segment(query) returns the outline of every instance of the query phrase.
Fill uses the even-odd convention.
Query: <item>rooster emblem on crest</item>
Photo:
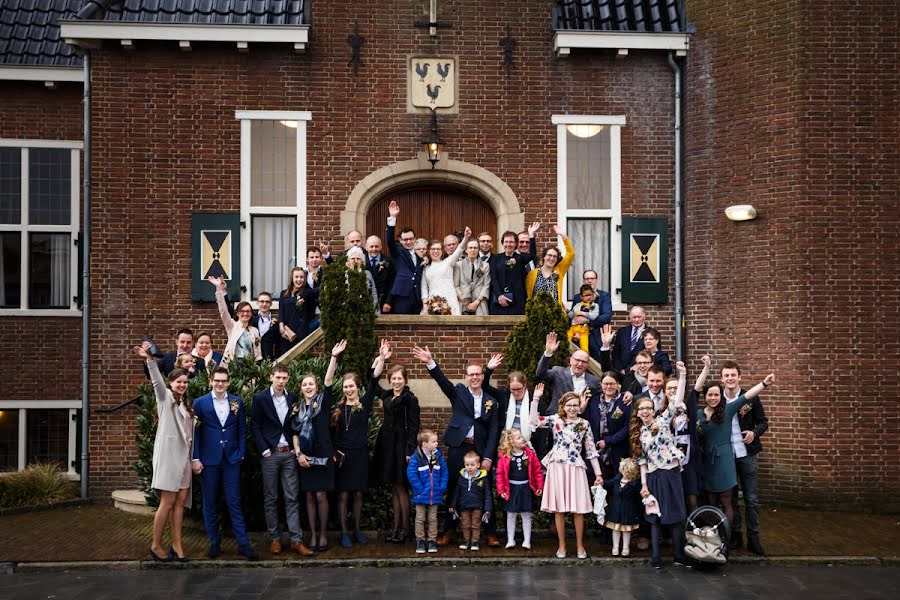
[[[430,63],[425,63],[422,65],[417,62],[415,68],[416,73],[420,77],[420,81],[424,81],[430,67]],[[439,70],[440,72],[440,65]]]
[[[431,98],[431,104],[435,104],[440,92],[441,86],[439,85],[434,86],[434,89],[429,83],[426,87],[426,91],[427,95]]]
[[[446,63],[442,65],[438,62],[437,69],[437,73],[441,78],[441,82],[445,82],[446,78],[449,74],[451,65],[450,63]]]

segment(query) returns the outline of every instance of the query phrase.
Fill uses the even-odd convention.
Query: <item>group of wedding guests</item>
[[[607,371],[599,380],[587,371],[587,351],[574,351],[567,367],[549,365],[561,341],[549,333],[531,391],[525,373],[509,372],[505,389],[490,385],[491,374],[503,363],[503,356],[495,353],[486,364],[467,363],[464,383],[454,384],[443,374],[427,347],[412,350],[450,401],[451,415],[442,440],[448,451],[445,459],[436,432],[420,428],[418,400],[408,387],[406,369],[400,364],[387,369],[388,388],[378,383],[392,355],[391,344],[383,339],[366,381],[357,373],[345,373],[337,400],[331,391],[338,360],[346,348],[346,341],[334,345],[324,381],[311,374],[302,376],[298,393],[287,390],[288,372],[280,363],[273,367],[271,386],[253,397],[249,429],[261,458],[266,521],[273,555],[283,552],[277,500],[283,496],[291,549],[304,557],[327,549],[328,493],[337,492],[342,547],[368,543],[359,525],[370,469],[392,489],[393,524],[387,542],[402,543],[410,536],[410,489],[415,510],[414,531],[417,553],[436,552],[461,530],[460,549],[479,550],[483,531],[489,546],[498,546],[494,492],[506,514],[507,547],[514,547],[517,520],[521,520],[525,548],[531,548],[531,517],[535,507],[554,514],[559,558],[566,558],[565,516],[573,513],[578,558],[588,557],[583,543],[584,515],[594,511],[590,485],[605,485],[610,503],[607,513],[614,555],[629,555],[631,531],[649,528],[654,566],[660,568],[660,531],[670,529],[676,563],[684,563],[682,523],[702,494],[721,507],[734,525],[738,474],[744,487],[749,549],[761,555],[754,463],[767,425],[757,394],[775,380],[774,373],[747,391],[740,389],[740,370],[734,362],[723,363],[720,383],[706,384],[712,360],[702,357],[704,367],[686,398],[686,369],[681,361],[675,365],[676,376],[668,379],[650,350],[635,350],[644,328],[643,311],[632,310],[632,324],[613,333],[608,325],[603,327],[600,354]],[[189,373],[177,367],[165,379],[146,342],[135,350],[144,359],[156,393],[159,424],[153,458],[153,487],[161,495],[149,554],[155,560],[186,560],[180,537],[184,506],[190,505],[191,473],[200,476],[210,558],[221,553],[217,500],[224,497],[241,554],[253,560],[258,556],[247,538],[240,502],[240,465],[246,451],[247,429],[243,400],[228,393],[228,369],[218,365],[210,374],[212,392],[191,402],[185,396]],[[377,397],[382,402],[384,421],[377,438],[374,465],[369,465],[368,421]],[[226,365],[235,348],[248,343],[232,330],[222,360]],[[304,540],[299,515],[301,489],[304,495],[310,538]],[[443,535],[437,536],[437,506],[447,507]],[[172,544],[168,551],[161,544],[166,521],[172,523]],[[549,399],[544,399],[545,383],[552,387]]]

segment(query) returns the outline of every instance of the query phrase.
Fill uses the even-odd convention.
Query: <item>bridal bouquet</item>
[[[448,302],[443,296],[433,296],[426,301],[427,314],[432,315],[451,315],[451,310]]]

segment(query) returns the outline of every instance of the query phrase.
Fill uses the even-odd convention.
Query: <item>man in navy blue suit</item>
[[[419,295],[416,291],[417,281],[421,259],[414,253],[414,246],[416,237],[412,228],[406,227],[401,230],[399,244],[396,240],[395,231],[397,217],[401,211],[396,201],[391,201],[389,208],[389,216],[387,220],[386,239],[390,255],[394,259],[395,275],[393,284],[386,302],[382,306],[382,312],[393,314],[419,314],[421,309]]]
[[[175,339],[176,350],[165,354],[158,360],[159,370],[166,377],[175,367],[176,358],[182,354],[190,354],[193,348],[193,343],[194,339],[192,330],[188,328],[182,328],[177,331]],[[199,372],[206,369],[205,360],[196,356],[195,372]],[[144,368],[145,374],[149,380],[150,375],[145,363]]]
[[[474,450],[481,458],[481,468],[488,472],[491,490],[494,486],[493,465],[495,461],[499,437],[498,416],[500,412],[499,400],[489,395],[483,388],[484,370],[482,365],[470,362],[466,367],[466,385],[453,383],[445,376],[437,365],[428,347],[422,348],[414,346],[413,355],[426,365],[430,374],[450,401],[452,412],[443,440],[449,449],[447,462],[449,475],[447,497],[451,498],[464,463],[465,454]],[[500,545],[496,532],[496,521],[493,510],[489,515],[485,529],[489,546],[496,547]],[[444,533],[438,541],[438,545],[448,545],[452,540],[455,528],[453,515],[448,512]]]
[[[222,489],[240,554],[251,560],[258,560],[258,555],[251,545],[246,532],[240,497],[240,468],[246,451],[246,420],[242,400],[238,397],[228,393],[229,375],[227,369],[218,367],[211,374],[212,392],[194,400],[193,409],[199,421],[195,431],[192,461],[193,472],[200,476],[203,502],[204,522],[210,542],[209,557],[214,558],[221,553],[219,521],[217,511],[217,500],[220,489]]]
[[[616,333],[612,357],[612,367],[620,373],[624,373],[634,363],[635,357],[638,353],[645,348],[643,341],[643,333],[645,326],[645,313],[643,308],[639,306],[633,306],[628,314],[631,325],[619,328]]]
[[[278,507],[279,485],[284,498],[286,519],[291,541],[290,548],[302,556],[311,556],[314,552],[304,545],[300,521],[298,497],[299,491],[299,479],[297,463],[291,444],[292,433],[288,416],[297,399],[295,394],[286,390],[290,372],[283,364],[275,363],[272,370],[270,387],[254,395],[251,410],[250,428],[255,444],[261,455],[261,469],[263,484],[265,518],[268,532],[272,541],[270,549],[273,554],[280,554],[282,549]]]

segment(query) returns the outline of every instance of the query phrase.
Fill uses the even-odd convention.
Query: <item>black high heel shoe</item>
[[[395,539],[397,544],[401,544],[405,543],[409,534],[406,530],[401,530],[398,534]]]
[[[151,546],[148,550],[149,550],[149,554],[151,558],[154,562],[169,562],[169,557],[161,557],[157,555],[156,555]]]
[[[186,563],[190,561],[190,560],[187,556],[179,557],[172,546],[170,546],[168,556],[168,561],[173,562]]]
[[[394,529],[390,534],[385,537],[385,542],[394,544],[398,543],[398,530]]]

